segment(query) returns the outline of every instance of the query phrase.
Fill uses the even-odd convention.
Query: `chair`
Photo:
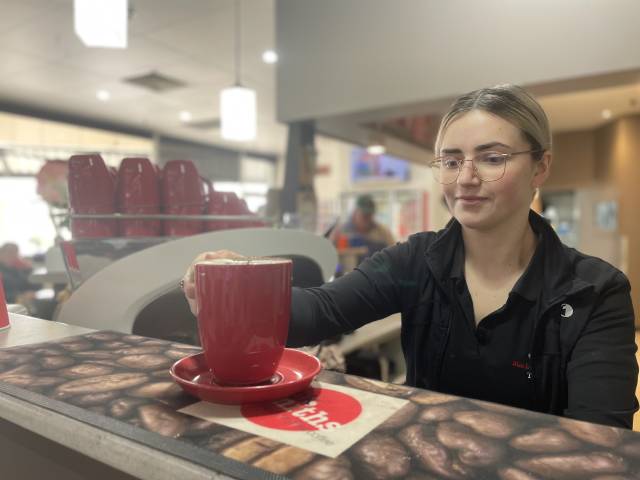
[[[337,256],[334,246],[327,239],[304,231],[266,228],[240,229],[215,231],[182,238],[159,244],[117,260],[87,279],[60,308],[56,320],[62,322],[100,330],[112,330],[192,343],[197,343],[196,323],[180,290],[177,285],[187,267],[200,252],[222,249],[229,249],[245,255],[287,257],[293,259],[293,284],[299,286],[314,286],[329,280],[335,271]]]

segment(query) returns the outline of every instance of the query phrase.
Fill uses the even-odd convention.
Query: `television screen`
[[[389,180],[398,181],[408,181],[410,177],[410,166],[408,161],[389,155],[373,155],[368,153],[366,149],[362,148],[353,148],[351,158],[351,178],[352,182]]]

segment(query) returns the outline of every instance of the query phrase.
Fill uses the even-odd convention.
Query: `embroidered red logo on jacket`
[[[528,363],[522,361],[514,360],[513,360],[511,365],[516,368],[523,369],[528,369],[529,367]]]

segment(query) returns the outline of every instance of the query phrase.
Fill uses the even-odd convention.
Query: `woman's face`
[[[471,162],[465,163],[456,182],[442,186],[445,199],[450,211],[463,227],[481,230],[490,230],[527,214],[535,189],[543,183],[549,173],[550,154],[546,152],[542,160],[535,162],[530,154],[516,155],[507,160],[505,173],[501,179],[490,182],[482,182],[473,170]],[[457,117],[446,129],[441,138],[439,156],[445,153],[462,154],[467,161],[480,153],[487,152],[511,153],[530,150],[531,147],[517,127],[502,118],[482,110],[473,110]]]

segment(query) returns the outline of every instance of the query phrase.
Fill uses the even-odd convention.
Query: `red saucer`
[[[224,404],[239,404],[259,402],[266,402],[290,396],[307,388],[313,379],[321,371],[321,364],[317,358],[301,351],[292,349],[285,349],[275,374],[270,381],[263,384],[247,386],[220,386],[214,382],[206,365],[203,353],[192,355],[177,361],[170,369],[170,373],[174,380],[188,393],[205,401]]]

